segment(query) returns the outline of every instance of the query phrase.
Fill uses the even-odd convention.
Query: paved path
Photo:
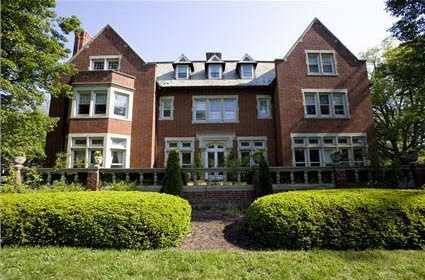
[[[181,249],[188,250],[218,249],[233,250],[242,250],[252,248],[253,246],[244,233],[242,221],[243,216],[240,214],[231,214],[218,210],[194,210],[192,216],[192,233],[186,238],[181,246]]]

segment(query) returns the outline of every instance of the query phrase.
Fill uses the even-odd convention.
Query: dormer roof
[[[207,57],[209,56],[205,63],[205,69],[208,69],[208,65],[213,64],[218,64],[222,65],[223,72],[225,70],[225,66],[226,62],[221,59],[221,53],[214,53],[216,54],[210,53],[206,53]]]
[[[194,71],[194,67],[192,61],[191,61],[183,54],[182,54],[173,62],[173,66],[175,70],[176,65],[189,65],[189,68],[190,66],[192,72]]]
[[[253,64],[255,68],[257,64],[257,63],[250,55],[246,53],[238,62],[237,64],[239,65],[242,64]]]

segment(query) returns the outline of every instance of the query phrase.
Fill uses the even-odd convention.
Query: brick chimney
[[[211,57],[215,55],[220,59],[222,58],[222,56],[221,52],[207,52],[206,55],[206,61],[208,61]]]
[[[88,32],[83,31],[81,32],[76,32],[75,35],[74,45],[73,54],[74,55],[85,45],[86,45],[88,41],[92,39]]]

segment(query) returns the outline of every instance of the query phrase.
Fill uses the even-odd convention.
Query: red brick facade
[[[374,153],[374,131],[368,81],[365,62],[359,60],[346,49],[318,20],[314,21],[284,60],[276,60],[274,68],[275,78],[268,86],[186,87],[161,87],[157,85],[156,64],[144,62],[111,27],[107,26],[95,37],[87,42],[86,37],[77,36],[77,40],[86,40],[82,46],[81,42],[76,42],[77,51],[71,62],[81,71],[69,81],[73,85],[106,85],[122,87],[133,91],[132,120],[121,120],[109,118],[71,118],[71,100],[67,98],[52,99],[49,114],[60,119],[55,131],[49,134],[47,145],[48,164],[52,165],[57,152],[66,150],[66,136],[70,133],[111,133],[131,136],[130,168],[162,167],[164,163],[165,137],[196,137],[200,134],[214,133],[234,136],[233,149],[237,149],[237,137],[267,137],[267,156],[271,165],[293,166],[291,133],[366,133],[368,137],[369,157]],[[302,89],[347,89],[350,116],[346,119],[305,119],[304,113]],[[225,124],[221,123],[213,123],[197,124],[192,122],[192,96],[238,96],[238,122]],[[306,50],[332,50],[335,54],[337,75],[327,76],[311,76],[307,74]],[[120,71],[89,71],[90,56],[103,56],[121,55]],[[257,95],[269,95],[272,101],[272,118],[262,119],[257,118]],[[174,120],[160,120],[159,115],[160,98],[164,96],[174,96]]]

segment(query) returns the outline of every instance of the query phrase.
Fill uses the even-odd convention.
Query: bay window
[[[115,118],[131,120],[132,96],[132,92],[126,90],[113,87],[106,87],[96,86],[92,87],[84,86],[74,88],[75,97],[72,103],[71,118]]]
[[[304,109],[305,117],[322,118],[346,118],[349,116],[348,107],[347,90],[337,90],[309,89],[303,89]]]
[[[237,122],[238,118],[237,97],[193,97],[193,123],[199,122],[198,123],[206,122],[210,123],[231,122]]]
[[[294,166],[304,166],[308,167],[331,166],[337,163],[350,166],[364,166],[368,164],[367,155],[367,140],[366,135],[361,133],[357,134],[350,133],[338,134],[328,134],[324,133],[312,134],[299,133],[291,135]],[[337,159],[338,157],[338,162],[333,162]]]
[[[95,133],[91,134],[68,134],[68,151],[69,157],[68,166],[71,168],[91,168],[95,167],[95,154],[100,153],[103,158],[102,167],[113,168],[129,168],[129,159],[130,137],[126,135],[122,135],[105,133]]]

